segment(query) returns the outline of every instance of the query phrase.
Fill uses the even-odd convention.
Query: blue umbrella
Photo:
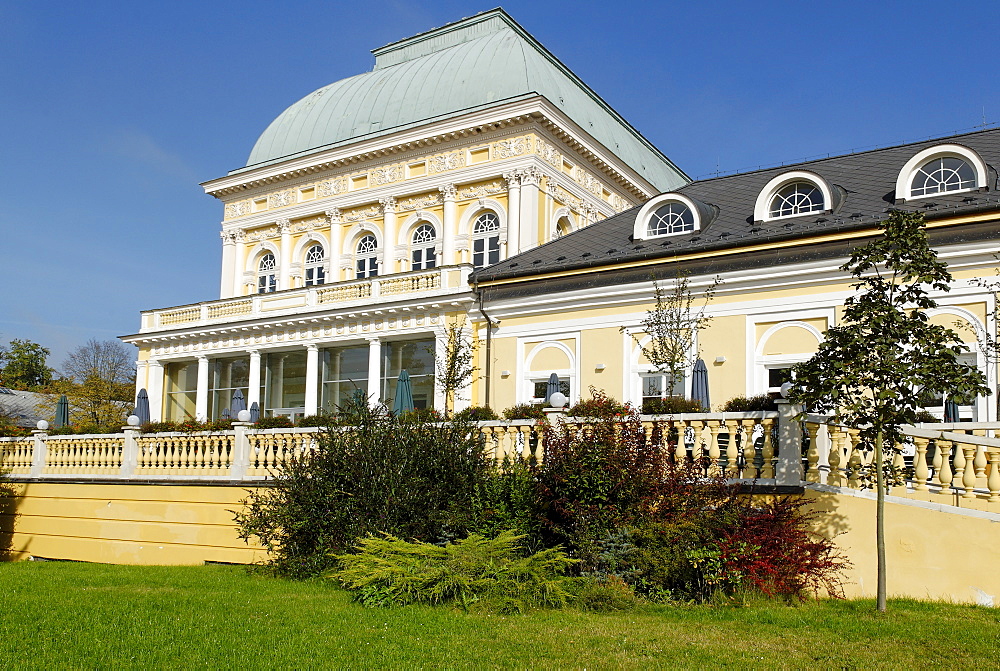
[[[150,410],[148,394],[145,388],[141,388],[137,395],[134,413],[139,419],[141,424],[146,424],[150,422]]]
[[[249,409],[250,415],[250,421],[256,423],[260,418],[260,411],[259,407],[258,402],[254,401],[251,405]]]
[[[66,395],[61,395],[56,406],[54,422],[54,428],[61,428],[69,425],[69,402]]]
[[[236,389],[232,396],[230,412],[231,416],[237,416],[240,411],[247,409],[244,397],[242,392],[240,389]]]
[[[231,418],[230,411],[228,408],[224,408],[221,414],[221,419],[226,420]]]
[[[710,409],[710,402],[707,367],[703,359],[698,358],[693,369],[692,380],[692,400],[698,401],[701,407],[702,411],[708,412]]]
[[[397,382],[393,410],[394,414],[399,415],[409,412],[412,412],[415,408],[413,398],[411,381],[408,373],[405,369],[400,372]]]
[[[552,395],[560,391],[560,387],[558,375],[555,373],[551,373],[547,382],[545,398],[546,404],[550,404],[550,399]]]
[[[956,423],[960,421],[959,412],[959,407],[957,403],[949,398],[945,401],[943,422],[948,423]]]

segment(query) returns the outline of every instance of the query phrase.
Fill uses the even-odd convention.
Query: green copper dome
[[[541,95],[575,121],[581,128],[663,192],[687,183],[687,177],[574,75],[501,10],[493,10],[375,50],[376,62],[372,71],[335,82],[316,91],[286,109],[261,135],[251,153],[246,167],[253,167],[311,152],[452,117],[499,103]]]

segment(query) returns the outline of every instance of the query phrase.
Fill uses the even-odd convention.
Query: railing
[[[1000,423],[971,423],[939,424],[935,423],[903,428],[904,442],[886,455],[900,479],[890,485],[888,494],[996,512],[1000,512],[1000,439],[994,436],[1000,429]],[[804,461],[806,481],[851,489],[870,488],[864,474],[873,467],[874,451],[861,443],[859,431],[830,423],[826,416],[808,415],[805,424],[807,437]]]
[[[236,423],[231,431],[185,433],[175,432],[143,434],[136,428],[128,427],[119,434],[52,436],[43,431],[34,431],[32,438],[0,438],[0,464],[14,478],[89,478],[135,480],[223,480],[250,481],[270,478],[288,461],[317,448],[320,428],[256,429],[249,424]],[[642,427],[648,439],[664,440],[678,460],[708,458],[708,472],[734,479],[750,479],[774,482],[779,457],[775,441],[778,413],[719,413],[664,416],[642,416]],[[499,462],[513,456],[541,458],[544,453],[545,434],[537,420],[481,421],[479,425],[488,453]],[[589,419],[563,418],[568,431],[592,431]],[[797,449],[791,460],[799,458]]]
[[[468,277],[472,269],[470,264],[435,268],[427,271],[402,273],[280,291],[272,293],[210,301],[197,304],[143,312],[140,333],[162,328],[212,323],[242,317],[276,316],[288,312],[300,313],[326,308],[333,304],[341,304],[346,307],[368,305],[371,299],[380,296],[404,297],[411,294],[436,295],[468,288]]]

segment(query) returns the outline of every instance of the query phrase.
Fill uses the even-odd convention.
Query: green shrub
[[[282,415],[276,415],[269,417],[260,417],[256,424],[256,428],[261,429],[293,428],[294,424],[289,417]]]
[[[527,403],[509,407],[503,411],[503,418],[507,420],[530,419],[546,419],[546,416],[541,406]]]
[[[440,422],[443,418],[440,412],[433,408],[416,408],[403,414],[412,421],[435,422]]]
[[[609,415],[624,415],[630,410],[628,404],[623,404],[591,386],[590,391],[593,398],[586,400],[582,400],[568,410],[568,417],[605,417]]]
[[[484,451],[482,436],[471,423],[459,421],[432,423],[412,414],[393,416],[382,407],[370,408],[362,397],[343,410],[337,424],[320,434],[316,451],[285,462],[276,473],[271,486],[252,491],[236,517],[241,538],[257,537],[270,554],[269,564],[277,573],[294,577],[314,575],[331,568],[331,553],[349,552],[359,538],[378,533],[436,543],[460,537],[466,533],[461,520],[467,517],[475,493],[493,465]]]
[[[333,425],[336,423],[336,419],[333,415],[320,414],[304,416],[298,419],[295,426],[302,427],[324,427]]]
[[[644,399],[642,406],[642,414],[673,414],[705,412],[709,410],[702,408],[699,400],[691,399],[686,399],[682,397],[671,396],[669,397]]]
[[[233,419],[229,418],[230,419],[223,419],[213,420],[206,423],[207,430],[214,431],[229,431],[233,430]]]
[[[497,413],[487,406],[470,406],[455,414],[455,417],[467,421],[487,421],[500,419]]]
[[[616,612],[633,610],[639,604],[639,600],[631,586],[620,578],[613,576],[603,578],[579,578],[574,593],[573,604],[579,609],[592,612]]]
[[[77,429],[71,425],[61,427],[52,429],[49,430],[48,435],[72,435],[77,433]]]
[[[452,603],[467,609],[473,604],[507,613],[522,612],[534,608],[561,608],[570,601],[569,580],[562,574],[575,562],[558,549],[550,548],[524,557],[519,542],[522,537],[509,530],[491,540],[477,534],[443,546],[420,542],[406,542],[390,535],[364,538],[355,548],[357,553],[337,555],[338,569],[328,574],[346,588],[356,593],[355,599],[366,606],[398,606],[416,603]]]
[[[148,422],[140,426],[142,433],[155,433],[174,432],[178,431],[178,423],[171,421],[162,421],[158,422]]]
[[[491,538],[506,530],[513,530],[525,537],[523,544],[532,549],[538,549],[539,525],[537,507],[537,482],[533,468],[529,462],[519,457],[506,457],[502,463],[491,465],[483,479],[477,484],[462,526],[470,532]]]
[[[921,423],[937,423],[941,421],[931,413],[925,410],[922,410],[917,412],[915,416],[916,422]]]
[[[729,412],[777,411],[777,407],[775,400],[768,393],[750,397],[739,396],[729,399],[723,406],[722,411]]]

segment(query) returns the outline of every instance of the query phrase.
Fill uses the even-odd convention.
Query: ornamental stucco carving
[[[234,218],[247,215],[251,210],[251,202],[248,200],[244,200],[226,205],[225,212],[225,219]]]
[[[259,229],[249,232],[246,236],[246,240],[249,242],[256,242],[274,238],[280,236],[280,231],[277,225],[265,228]]]
[[[327,197],[336,195],[347,192],[347,180],[344,178],[336,178],[319,182],[316,187],[318,196],[323,197]]]
[[[428,164],[430,173],[437,173],[462,167],[466,164],[464,151],[457,151],[449,153],[434,156],[430,159]]]
[[[425,195],[402,199],[398,201],[397,209],[400,211],[411,211],[431,207],[440,204],[442,198],[437,194],[427,194]]]
[[[373,205],[368,207],[352,210],[348,212],[344,215],[344,221],[353,222],[369,219],[379,216],[381,212],[378,206]]]
[[[439,186],[439,190],[442,195],[443,201],[453,201],[457,198],[458,194],[457,187],[453,184],[447,184],[440,187]]]
[[[492,154],[494,159],[503,159],[523,155],[531,151],[531,140],[529,136],[521,137],[511,138],[497,142],[492,145]]]
[[[379,199],[379,204],[381,208],[383,213],[395,213],[397,205],[395,198],[391,197],[383,198]]]
[[[276,223],[278,232],[283,235],[288,234],[292,232],[290,221],[287,219],[278,219]]]
[[[573,171],[572,178],[579,184],[595,195],[603,195],[603,184],[594,176],[581,168],[577,167]]]
[[[339,208],[333,208],[324,212],[330,224],[337,224],[343,222],[343,217],[341,212]]]
[[[466,188],[461,190],[460,194],[462,198],[468,199],[475,198],[480,198],[499,193],[506,190],[506,186],[503,182],[497,181]]]
[[[273,208],[286,206],[292,204],[294,201],[294,192],[291,190],[284,190],[271,194],[269,197],[269,206]]]
[[[562,169],[563,158],[561,153],[553,146],[539,138],[536,138],[536,153],[545,161],[554,167]]]
[[[543,175],[537,168],[531,166],[521,171],[521,180],[522,186],[538,186]]]
[[[369,175],[369,180],[372,186],[376,186],[388,184],[403,179],[403,170],[402,166],[397,164],[373,169]]]

